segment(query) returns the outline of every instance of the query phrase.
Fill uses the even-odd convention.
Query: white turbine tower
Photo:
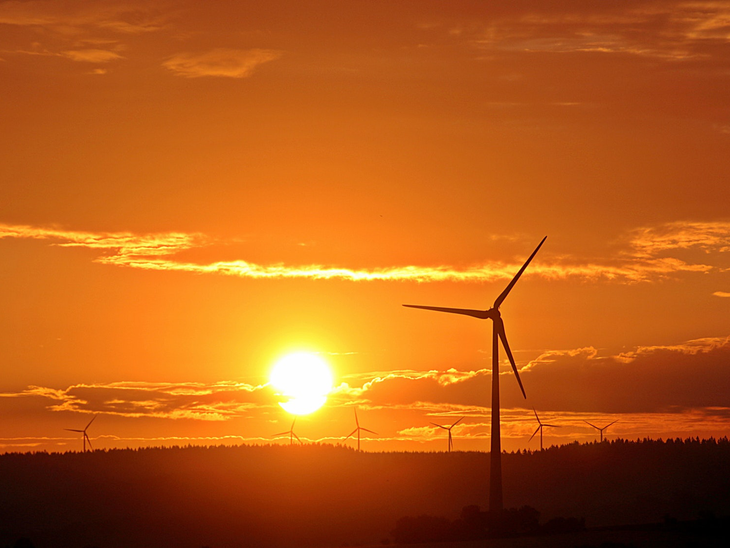
[[[379,435],[376,432],[360,426],[357,414],[357,410],[354,408],[355,416],[356,427],[345,439],[345,441],[351,437],[355,434],[357,434],[357,450],[360,451],[360,446],[361,442],[360,437],[360,432],[361,430],[375,435]]]
[[[91,443],[90,439],[87,433],[88,428],[94,421],[98,415],[95,415],[87,425],[84,429],[64,429],[64,430],[73,432],[82,433],[83,447],[83,452],[86,452],[86,443],[88,442],[90,448],[93,452],[93,447]]]
[[[590,426],[599,431],[600,435],[600,442],[604,441],[603,440],[603,436],[604,430],[605,430],[610,426],[618,422],[618,419],[612,422],[601,428],[594,425],[587,421],[583,421],[585,422]]]
[[[546,235],[504,290],[495,300],[492,308],[485,310],[464,309],[417,305],[402,305],[408,307],[469,316],[479,319],[491,319],[493,323],[492,350],[492,405],[491,428],[490,479],[489,511],[500,512],[503,508],[501,456],[500,417],[499,390],[499,360],[498,356],[499,342],[501,341],[523,395],[527,398],[510,348],[507,340],[504,325],[499,308],[546,239]]]
[[[273,437],[276,437],[288,434],[290,438],[290,445],[293,445],[293,439],[296,438],[299,443],[303,445],[303,443],[301,440],[294,431],[294,427],[296,422],[296,418],[292,421],[292,425],[289,431],[287,431],[275,434],[274,435]]]
[[[543,427],[560,427],[557,425],[553,425],[541,422],[539,417],[535,409],[533,408],[534,413],[537,421],[539,425],[533,434],[528,441],[528,444],[539,431],[540,435],[540,450],[543,451]]]
[[[448,452],[452,452],[453,446],[452,429],[461,421],[465,418],[463,416],[450,426],[445,426],[441,425],[431,422],[431,424],[440,428],[448,431]]]

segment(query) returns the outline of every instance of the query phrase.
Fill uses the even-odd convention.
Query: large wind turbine
[[[376,432],[360,426],[358,418],[356,409],[354,409],[356,427],[345,439],[345,441],[355,434],[357,433],[357,450],[360,451],[360,431],[363,430],[374,435],[378,435]]]
[[[618,419],[612,422],[601,428],[598,427],[594,425],[587,421],[583,421],[585,422],[590,426],[599,431],[600,435],[600,440],[602,443],[603,439],[603,432],[610,426],[618,422]]]
[[[86,452],[86,445],[87,441],[92,451],[93,451],[93,447],[86,431],[96,418],[97,416],[96,414],[87,425],[84,429],[64,429],[64,430],[73,432],[82,433],[83,447],[83,451]]]
[[[478,310],[416,305],[402,305],[408,307],[465,315],[481,319],[491,319],[493,323],[492,352],[492,400],[491,433],[490,476],[490,486],[489,505],[490,511],[499,512],[503,509],[501,457],[500,418],[499,389],[499,367],[498,348],[500,339],[505,350],[523,395],[527,398],[506,337],[504,325],[499,308],[546,239],[547,235],[539,244],[521,268],[503,291],[494,302],[493,307],[487,310]]]
[[[452,451],[453,446],[452,429],[465,417],[462,417],[459,419],[450,426],[444,426],[431,422],[431,424],[440,428],[448,431],[448,452]]]
[[[539,431],[540,435],[540,450],[543,451],[543,427],[560,427],[557,425],[553,425],[541,422],[537,413],[535,409],[533,408],[534,413],[537,421],[539,425],[533,434],[528,441],[528,444]]]
[[[290,445],[293,445],[293,439],[296,438],[299,443],[303,445],[303,443],[294,431],[294,427],[296,422],[296,418],[292,421],[292,425],[289,431],[287,431],[275,434],[274,435],[273,437],[277,437],[283,435],[289,434],[290,440]]]

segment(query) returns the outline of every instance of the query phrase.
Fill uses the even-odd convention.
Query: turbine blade
[[[535,409],[534,408],[533,406],[533,411],[535,415],[536,419],[539,424],[542,424]]]
[[[303,445],[303,443],[297,435],[296,433],[292,432],[292,436],[293,434],[294,438],[296,438],[299,443]]]
[[[542,423],[542,426],[551,427],[562,427],[559,425],[554,425],[550,424]]]
[[[503,322],[500,318],[499,320],[495,321],[495,328],[497,328],[500,339],[508,357],[513,370],[521,390],[524,398],[526,399],[526,394],[522,383],[511,351],[507,340]]]
[[[284,432],[278,433],[277,434],[273,434],[272,437],[275,437],[284,435],[288,435],[291,433],[288,431]]]
[[[543,244],[547,237],[546,235],[524,264],[505,289],[497,298],[494,303],[494,309],[498,308],[506,298],[509,293],[520,277],[531,261],[537,253]]]
[[[617,420],[619,419],[615,420],[607,425],[602,428],[605,429],[614,424],[619,421]]]
[[[82,433],[84,432],[83,430],[75,429],[67,429],[67,428],[63,430],[69,431]]]
[[[99,415],[95,415],[87,425],[84,430],[85,431],[94,421],[97,417]]]
[[[532,440],[539,431],[541,427],[539,425],[533,434],[528,441],[528,442]]]
[[[370,433],[375,435],[379,435],[377,433],[371,430],[362,427],[359,429]]]
[[[359,422],[357,414],[357,411],[355,407],[354,410],[355,417],[356,423],[356,425],[359,429]]]
[[[461,418],[456,421],[456,422],[451,425],[451,429],[452,428],[464,419],[466,417],[461,417]]]
[[[402,306],[413,308],[428,310],[441,312],[459,314],[470,316],[480,319],[486,319],[490,317],[486,314],[489,311],[468,309],[454,308],[438,307],[434,306],[414,305],[405,304]]]
[[[429,424],[431,424],[440,428],[447,430],[450,430],[446,427],[432,422]]]
[[[584,420],[583,422],[585,422],[589,425],[595,429],[600,430],[601,430],[600,428],[587,421]]]
[[[358,432],[358,428],[356,428],[353,432],[348,435],[345,439],[346,440],[353,436],[354,434]]]
[[[87,436],[89,435],[84,434],[87,442],[88,442],[90,448],[93,450],[93,446],[92,445],[89,437]]]

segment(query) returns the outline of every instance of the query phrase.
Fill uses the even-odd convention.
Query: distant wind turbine
[[[618,419],[612,422],[601,428],[598,427],[594,425],[589,422],[584,420],[588,425],[599,431],[600,435],[600,440],[602,443],[603,439],[603,435],[604,431],[605,430],[610,426],[618,422]]]
[[[416,305],[402,305],[407,307],[465,315],[481,319],[491,319],[493,323],[492,352],[492,402],[491,427],[490,480],[489,511],[500,512],[503,508],[501,456],[499,385],[499,364],[498,351],[500,340],[505,350],[523,395],[526,399],[525,392],[516,367],[514,359],[507,340],[504,325],[499,308],[546,239],[547,235],[539,244],[511,281],[495,301],[492,308],[485,310],[479,310]]]
[[[87,425],[84,429],[64,429],[64,430],[73,432],[82,433],[83,447],[83,452],[86,452],[86,445],[87,441],[92,451],[93,451],[93,447],[91,443],[90,439],[87,433],[88,428],[94,421],[98,415],[95,415]]]
[[[357,450],[360,451],[361,440],[360,437],[360,431],[362,430],[375,435],[379,435],[376,432],[360,426],[357,414],[357,410],[354,409],[356,428],[344,439],[347,440],[355,434],[357,434]]]
[[[294,431],[294,427],[296,422],[296,418],[292,421],[292,425],[289,431],[282,432],[280,433],[274,434],[274,437],[276,437],[288,434],[290,438],[290,445],[293,445],[293,439],[296,438],[299,443],[303,445],[303,443],[301,440]]]
[[[460,418],[450,426],[444,426],[431,422],[431,424],[440,428],[448,431],[448,452],[452,452],[453,446],[452,429],[461,421],[465,418],[463,417]]]
[[[537,413],[535,409],[533,408],[534,413],[537,421],[539,425],[533,434],[528,441],[528,443],[532,440],[539,431],[540,435],[540,450],[543,451],[543,427],[560,427],[557,425],[553,425],[541,422]]]

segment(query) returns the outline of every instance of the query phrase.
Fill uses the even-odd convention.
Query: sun
[[[297,352],[285,356],[275,363],[270,375],[270,383],[277,391],[277,395],[287,399],[278,403],[289,414],[300,415],[310,414],[323,406],[332,387],[333,381],[331,370],[326,361],[316,354],[305,352]]]

